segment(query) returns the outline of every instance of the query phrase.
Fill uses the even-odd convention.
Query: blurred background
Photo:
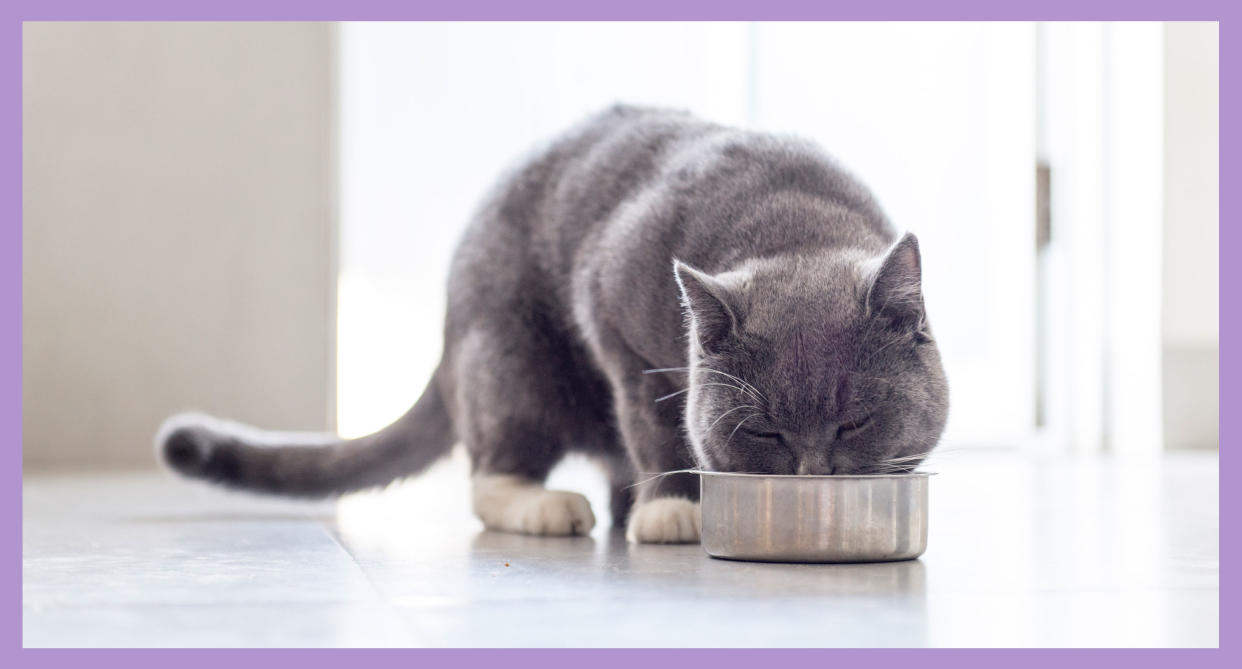
[[[504,168],[542,140],[612,101],[680,107],[721,123],[799,134],[816,139],[871,187],[896,225],[919,234],[924,250],[926,299],[945,357],[953,398],[945,447],[1064,452],[1154,453],[1169,449],[1217,449],[1218,323],[1217,26],[1211,23],[646,23],[33,24],[24,28],[24,457],[27,468],[150,467],[153,429],[169,412],[195,408],[272,428],[367,433],[400,415],[421,391],[439,355],[446,271],[456,239],[481,195]]]

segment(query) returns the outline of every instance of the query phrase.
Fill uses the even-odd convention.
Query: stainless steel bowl
[[[928,474],[837,476],[772,476],[707,472],[701,472],[701,535],[703,548],[713,557],[742,560],[778,562],[874,562],[916,559],[926,548],[928,521]]]

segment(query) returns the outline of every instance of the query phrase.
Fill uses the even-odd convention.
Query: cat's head
[[[937,347],[928,326],[921,289],[921,260],[916,238],[909,233],[879,257],[842,254],[776,257],[753,261],[734,271],[710,275],[677,261],[675,271],[687,317],[690,352],[690,386],[686,408],[686,428],[700,465],[710,470],[773,474],[849,474],[911,471],[937,443],[947,418],[948,390]]]

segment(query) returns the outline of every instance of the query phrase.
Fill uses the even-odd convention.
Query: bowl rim
[[[909,479],[926,478],[937,475],[937,472],[915,472],[904,474],[855,474],[833,475],[794,475],[760,474],[733,472],[722,472],[702,470],[692,470],[688,472],[704,476],[750,478],[783,479],[794,479],[798,480],[819,479],[835,480],[846,479]]]

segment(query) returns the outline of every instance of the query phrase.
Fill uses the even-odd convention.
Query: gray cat
[[[201,416],[176,416],[163,426],[156,442],[165,462],[183,475],[256,492],[308,497],[329,496],[375,486],[416,473],[463,441],[472,461],[474,511],[490,529],[541,535],[584,534],[596,523],[587,499],[575,493],[546,490],[541,484],[555,463],[570,449],[599,457],[610,475],[612,521],[636,542],[694,542],[699,534],[697,475],[658,473],[689,469],[778,474],[862,474],[912,470],[935,445],[947,420],[947,384],[924,310],[919,249],[914,235],[898,236],[868,191],[811,143],[713,125],[680,112],[617,106],[581,123],[528,159],[489,195],[464,234],[450,271],[443,357],[423,395],[403,417],[375,434],[354,440],[284,437]]]

